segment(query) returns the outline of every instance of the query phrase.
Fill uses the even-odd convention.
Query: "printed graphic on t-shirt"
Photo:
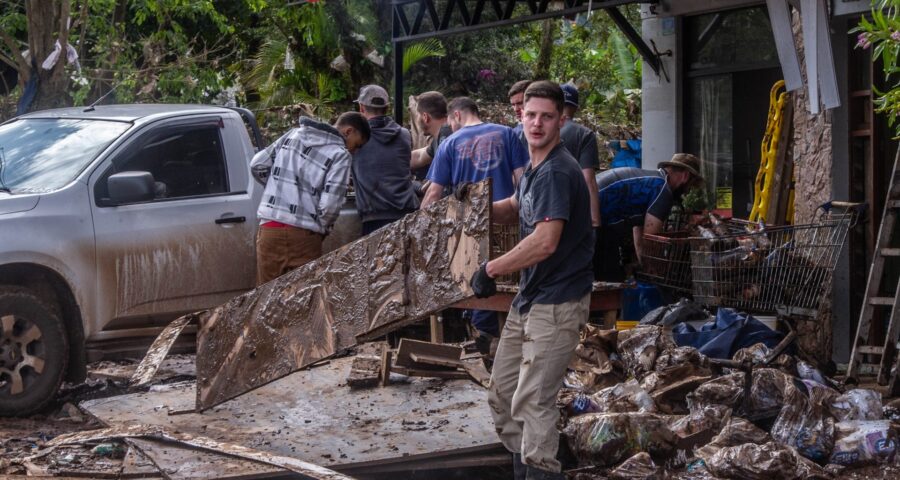
[[[457,158],[465,158],[469,160],[477,171],[486,172],[496,168],[504,158],[503,153],[504,146],[502,132],[496,131],[487,133],[474,137],[468,138],[456,145]]]

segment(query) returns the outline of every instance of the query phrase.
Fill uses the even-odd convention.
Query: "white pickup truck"
[[[79,381],[85,377],[86,352],[155,335],[167,322],[183,314],[216,306],[254,286],[256,211],[263,187],[251,178],[248,165],[256,150],[248,133],[248,125],[258,147],[262,140],[252,114],[247,110],[191,105],[124,105],[52,110],[25,115],[0,124],[0,416],[23,415],[39,410],[55,394],[62,380]],[[341,217],[336,234],[329,236],[332,247],[358,236],[358,223]],[[352,217],[352,204],[341,215]]]

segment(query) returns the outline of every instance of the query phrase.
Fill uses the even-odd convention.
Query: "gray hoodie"
[[[355,153],[352,170],[356,194],[356,205],[363,222],[379,220],[395,220],[417,209],[419,204],[411,179],[410,169],[411,151],[411,136],[408,130],[402,127],[387,116],[378,116],[369,120],[371,131],[370,140]]]

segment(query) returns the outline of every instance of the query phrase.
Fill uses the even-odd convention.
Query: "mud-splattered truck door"
[[[98,319],[113,319],[104,329],[142,327],[170,320],[173,316],[217,305],[255,286],[255,201],[252,195],[247,166],[251,151],[245,135],[235,135],[244,128],[237,117],[218,115],[191,115],[161,120],[147,126],[98,168],[91,179],[93,195],[92,210],[96,242]],[[134,176],[136,171],[152,174],[153,197],[134,201],[116,199],[116,175]]]

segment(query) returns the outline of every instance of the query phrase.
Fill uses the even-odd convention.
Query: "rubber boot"
[[[553,472],[540,469],[531,466],[527,466],[526,480],[567,480],[564,474],[560,472]]]
[[[513,466],[514,480],[526,480],[526,473],[527,469],[526,465],[522,461],[521,454],[517,453],[513,453]]]

